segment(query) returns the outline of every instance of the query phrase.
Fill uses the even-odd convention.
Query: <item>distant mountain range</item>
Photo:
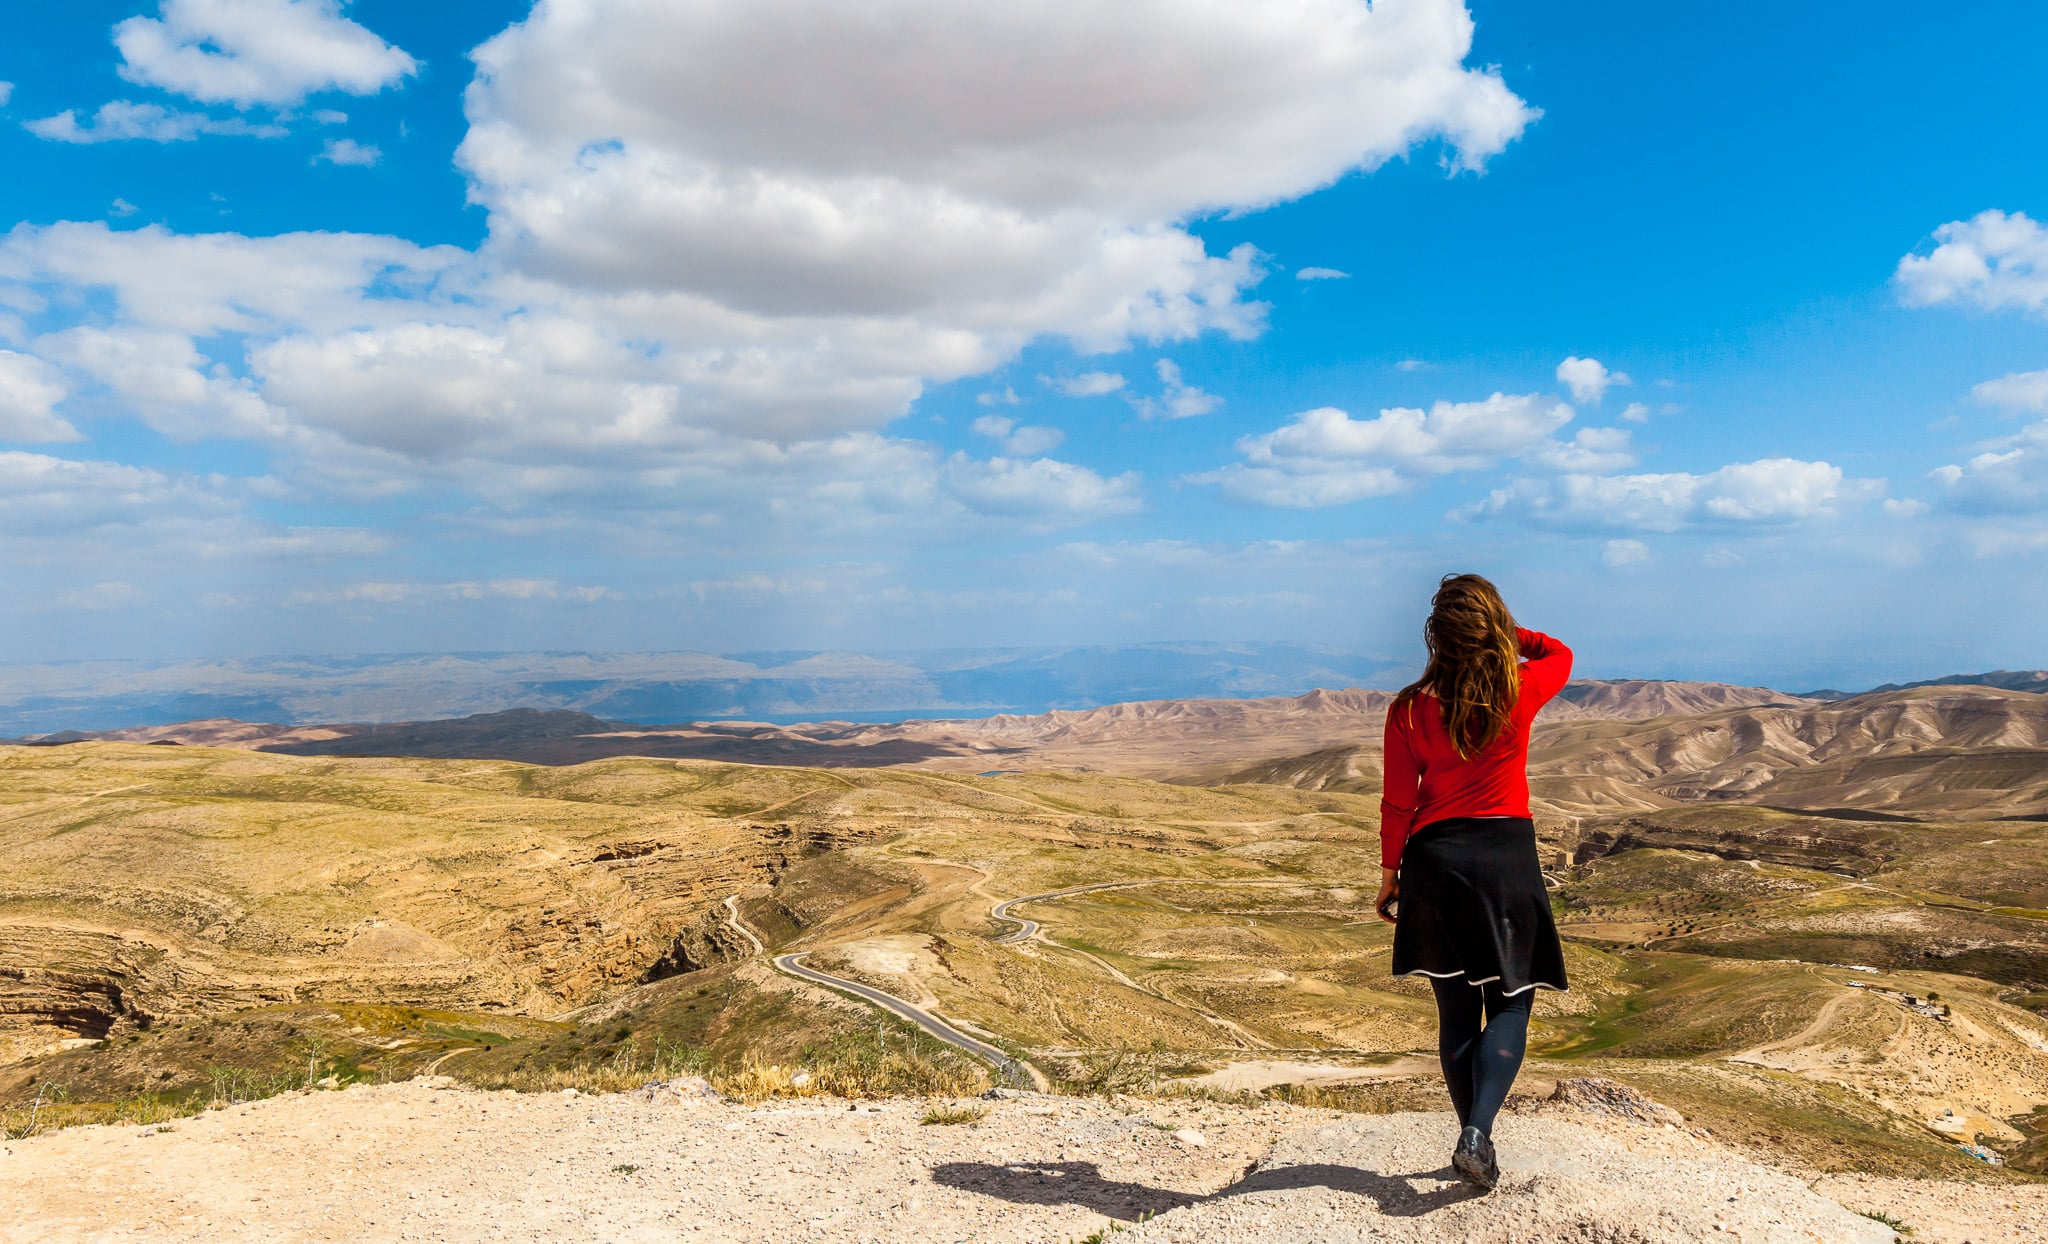
[[[561,762],[572,755],[615,754],[621,744],[587,742],[600,733],[622,736],[657,725],[676,748],[674,723],[698,723],[701,739],[675,754],[753,754],[772,744],[795,754],[830,746],[833,756],[867,755],[868,759],[795,763],[898,763],[884,757],[932,755],[938,740],[984,739],[1049,713],[1070,734],[1092,712],[1106,722],[1143,720],[1149,732],[1177,712],[1219,722],[1266,712],[1249,706],[1308,696],[1367,696],[1366,719],[1384,711],[1384,693],[1326,689],[1399,686],[1413,671],[1375,657],[1290,645],[1153,644],[1116,647],[952,651],[877,655],[801,652],[602,654],[575,653],[447,654],[345,658],[289,658],[168,664],[94,663],[0,666],[0,737],[133,735],[177,724],[176,738],[206,734],[220,744],[339,754],[372,750],[423,756],[499,755]],[[1723,683],[1635,680],[1574,682],[1550,712],[1628,718],[1845,699],[1857,694],[1831,689],[1796,695]],[[1965,685],[2048,692],[2048,671],[1999,671],[1885,685],[1874,691]],[[858,728],[904,722],[928,722],[918,730],[885,731]]]
[[[1885,692],[1925,687],[1976,685],[2033,693],[2048,693],[2048,670],[2033,670],[2021,671],[1996,670],[1977,674],[1959,674],[1905,683],[1888,683],[1860,692],[1825,689],[1798,693],[1805,699],[1844,699],[1874,692]]]
[[[99,732],[62,731],[36,740],[45,746],[92,740],[241,748],[306,756],[407,756],[442,759],[481,758],[559,765],[629,755],[828,767],[910,764],[943,769],[1056,768],[1195,780],[1217,780],[1254,758],[1364,741],[1376,749],[1391,691],[1318,689],[1298,696],[1250,698],[1182,698],[1118,703],[1089,709],[871,723],[836,721],[802,723],[708,722],[656,725],[606,719],[578,711],[524,708],[460,718],[391,723],[267,724],[220,718]],[[1573,683],[1545,710],[1539,721],[1664,719],[1741,708],[1809,708],[1820,704],[1767,689],[1712,683],[1627,680]]]
[[[1322,687],[1397,684],[1408,676],[1404,665],[1368,656],[1283,644],[1152,644],[1129,646],[935,651],[878,655],[822,652],[672,653],[462,653],[333,658],[277,658],[162,664],[95,662],[0,666],[0,736],[110,730],[212,718],[292,724],[409,722],[528,708],[575,711],[614,721],[645,723],[732,720],[765,722],[868,721],[1038,713],[1149,699],[1291,695]]]

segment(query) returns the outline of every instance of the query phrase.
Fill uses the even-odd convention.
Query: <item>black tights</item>
[[[1524,1058],[1533,989],[1505,996],[1498,981],[1475,987],[1461,977],[1431,978],[1440,1020],[1439,1049],[1443,1074],[1461,1126],[1475,1127],[1488,1136]]]

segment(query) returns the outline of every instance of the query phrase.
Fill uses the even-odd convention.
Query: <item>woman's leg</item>
[[[1461,1119],[1490,1137],[1491,1129],[1523,1061],[1534,989],[1506,996],[1497,981],[1469,992],[1484,994],[1485,1025],[1472,1044],[1470,1103],[1469,1111],[1461,1111]]]
[[[1439,1052],[1444,1078],[1461,1127],[1469,1121],[1473,1107],[1475,1078],[1474,1059],[1482,1032],[1482,991],[1460,977],[1431,978],[1439,1015]]]

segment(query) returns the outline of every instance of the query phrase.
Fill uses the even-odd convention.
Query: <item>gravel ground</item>
[[[978,1123],[920,1126],[925,1103],[800,1101],[744,1107],[662,1092],[601,1097],[474,1092],[428,1081],[293,1095],[154,1127],[78,1128],[0,1145],[0,1240],[162,1240],[923,1241],[1054,1244],[1153,1214],[1116,1241],[1544,1241],[1786,1240],[1849,1244],[1890,1239],[1890,1233],[1789,1178],[1741,1160],[1682,1130],[1544,1113],[1504,1117],[1499,1131],[1506,1177],[1494,1195],[1476,1199],[1445,1177],[1452,1124],[1448,1114],[1349,1116],[1271,1104],[1254,1107],[1006,1095]],[[1880,1208],[1918,1226],[1951,1197],[1987,1224],[1982,1234],[1952,1237],[1921,1230],[1914,1240],[2016,1240],[2006,1208],[2043,1189],[1832,1180],[1861,1208]]]
[[[1503,1117],[1495,1131],[1503,1179],[1493,1193],[1481,1194],[1457,1178],[1447,1161],[1456,1126],[1450,1113],[1407,1113],[1381,1116],[1352,1116],[1290,1133],[1227,1195],[1166,1214],[1128,1233],[1130,1243],[1199,1241],[1203,1244],[1270,1244],[1278,1239],[1309,1244],[1555,1241],[1644,1244],[1705,1240],[1738,1240],[1772,1244],[1890,1244],[1893,1231],[1811,1191],[1803,1182],[1692,1142],[1655,1139],[1675,1134],[1651,1133],[1626,1140],[1553,1118]]]
[[[2005,1244],[2009,1242],[2048,1243],[2048,1184],[1968,1184],[1931,1180],[1880,1179],[1860,1176],[1829,1176],[1816,1181],[1815,1190],[1851,1208],[1883,1213],[1911,1228],[1911,1244]]]

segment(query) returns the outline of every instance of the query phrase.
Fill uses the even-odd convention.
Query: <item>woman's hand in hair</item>
[[[1396,924],[1396,918],[1386,915],[1386,909],[1390,901],[1398,898],[1399,891],[1397,870],[1383,867],[1381,884],[1374,903],[1375,911],[1384,922]]]

